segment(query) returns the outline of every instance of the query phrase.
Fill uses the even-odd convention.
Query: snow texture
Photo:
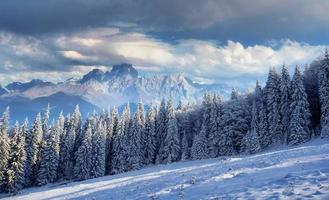
[[[166,199],[170,200],[175,199],[284,199],[329,199],[329,142],[324,140],[314,140],[303,145],[282,149],[273,149],[270,151],[255,155],[247,156],[240,156],[228,158],[220,158],[196,161],[181,162],[165,165],[153,166],[139,170],[126,173],[98,178],[80,182],[51,184],[38,188],[31,188],[22,190],[17,196],[8,196],[4,199],[27,199],[31,200],[38,199],[113,199],[117,200],[122,199]],[[0,198],[7,194],[2,194]]]

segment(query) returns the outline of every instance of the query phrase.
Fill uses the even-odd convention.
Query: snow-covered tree
[[[28,154],[27,160],[28,164],[30,162],[31,173],[26,175],[28,176],[26,180],[29,185],[32,185],[36,183],[37,173],[39,169],[41,152],[42,142],[43,133],[42,122],[40,113],[38,113],[35,118],[30,135],[31,134],[32,141],[31,148]],[[30,141],[30,136],[29,139]]]
[[[177,161],[178,161],[180,154],[180,146],[178,132],[177,121],[175,116],[175,112],[172,104],[172,100],[169,100],[167,106],[167,119],[166,136],[163,147],[162,151],[159,152],[159,158],[161,163],[171,163]]]
[[[105,173],[106,150],[106,131],[102,121],[100,120],[98,123],[96,131],[92,136],[92,157],[91,176],[93,178],[103,176]]]
[[[31,183],[30,177],[32,172],[32,167],[33,149],[33,139],[32,130],[29,130],[29,123],[27,118],[26,118],[22,127],[21,128],[22,134],[24,134],[25,138],[25,146],[24,144],[26,158],[25,161],[25,169],[24,173],[25,177],[25,186],[29,186]]]
[[[15,193],[21,189],[22,189],[25,183],[25,177],[24,173],[25,169],[25,137],[24,133],[19,130],[19,125],[17,121],[16,123],[13,132],[13,138],[11,139],[10,146],[10,153],[6,169],[4,183],[4,188],[6,192],[11,193]]]
[[[261,150],[261,147],[259,141],[258,136],[255,130],[256,129],[251,129],[253,130],[248,131],[244,138],[243,139],[244,146],[245,148],[245,152],[248,153],[252,154],[257,153]]]
[[[324,138],[329,138],[329,55],[327,50],[326,49],[325,57],[322,62],[319,74],[319,92],[321,111],[321,137]]]
[[[161,163],[160,152],[163,152],[164,144],[164,139],[165,141],[167,130],[166,132],[167,126],[167,112],[166,103],[164,99],[162,99],[157,117],[156,122],[156,129],[157,139],[156,144],[157,148],[156,153],[157,155],[156,160],[156,164],[157,164]]]
[[[292,102],[290,106],[291,113],[289,131],[289,136],[288,143],[294,145],[298,144],[303,143],[310,139],[310,117],[309,104],[307,100],[307,95],[303,84],[302,75],[298,67],[296,67],[295,71],[291,85],[292,93],[292,97],[291,95]]]
[[[74,130],[76,136],[74,150],[75,152],[81,144],[83,136],[81,132],[81,124],[82,124],[81,120],[81,116],[80,109],[79,105],[76,105],[75,109],[71,117],[71,125]]]
[[[132,170],[141,168],[142,164],[143,164],[145,152],[145,148],[147,140],[146,136],[143,134],[144,125],[143,104],[139,102],[134,118],[132,122],[132,126],[129,132],[128,136],[128,144],[129,148],[128,153],[127,164],[128,170]]]
[[[277,145],[282,143],[281,139],[283,134],[282,129],[282,124],[280,114],[280,102],[281,98],[280,93],[280,86],[281,84],[279,75],[276,73],[275,68],[271,68],[269,72],[265,90],[266,94],[266,100],[267,100],[266,104],[268,119],[268,129],[269,133],[271,136],[271,142],[273,145]]]
[[[190,150],[191,151],[189,147],[187,135],[185,131],[184,132],[182,140],[182,145],[180,146],[182,146],[181,150],[182,148],[181,152],[182,150],[181,160],[184,161],[189,159],[190,157],[190,152],[191,154]]]
[[[113,142],[114,136],[118,134],[119,130],[119,125],[118,112],[116,108],[115,107],[111,110],[110,114],[106,119],[106,173],[109,174],[111,170],[112,154],[113,154],[112,150],[113,146]]]
[[[153,164],[155,163],[156,153],[157,138],[156,137],[156,117],[157,111],[155,107],[151,106],[146,115],[144,134],[147,139],[147,142],[145,147],[144,147],[146,151],[144,157],[145,157],[144,164]]]
[[[193,143],[191,150],[191,158],[195,160],[200,159],[205,159],[209,158],[209,151],[207,143],[208,142],[206,136],[206,125],[204,124],[203,123],[200,133],[196,135],[194,140]]]
[[[114,174],[123,172],[127,170],[126,167],[127,152],[127,148],[129,148],[127,144],[127,134],[130,128],[131,123],[130,122],[130,110],[129,103],[128,103],[124,110],[119,122],[118,126],[118,134],[114,135],[113,140],[112,156],[111,167],[112,168],[111,173],[115,173]]]
[[[70,121],[67,124],[65,128],[66,132],[62,147],[61,146],[60,159],[60,174],[62,174],[64,179],[71,179],[73,175],[74,157],[74,150],[76,135],[76,128],[74,125],[74,119],[70,117]]]
[[[8,134],[9,115],[9,107],[7,107],[1,118],[0,123],[0,153],[1,157],[0,162],[0,189],[2,185],[4,180],[4,174],[7,166],[7,162],[9,158],[10,148],[10,142]]]
[[[74,177],[79,180],[85,180],[91,178],[91,174],[92,158],[93,157],[92,152],[92,131],[91,127],[90,122],[91,121],[87,120],[86,124],[86,129],[84,130],[83,139],[81,144],[76,153],[76,160],[74,170]]]
[[[282,130],[283,132],[281,141],[283,142],[281,143],[287,144],[289,134],[290,114],[290,109],[291,97],[290,92],[291,94],[291,87],[290,78],[287,67],[285,66],[282,67],[281,79],[280,94],[281,92],[280,109],[280,113],[282,121]]]
[[[43,141],[42,144],[41,153],[40,166],[38,171],[37,182],[38,185],[45,185],[49,183],[53,183],[57,178],[57,171],[59,160],[59,151],[58,153],[59,145],[57,128],[56,126],[52,126],[44,135]]]
[[[217,157],[219,153],[219,148],[220,150],[221,146],[219,146],[219,142],[222,132],[221,122],[222,118],[223,110],[222,101],[218,94],[214,93],[213,95],[213,99],[211,103],[210,114],[210,116],[208,124],[208,128],[205,129],[208,130],[208,143],[207,141],[210,157]],[[205,117],[204,120],[208,120]]]

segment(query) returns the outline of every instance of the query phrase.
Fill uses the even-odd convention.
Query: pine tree
[[[41,158],[40,165],[37,178],[37,184],[40,185],[45,185],[49,183],[53,183],[57,178],[57,170],[59,162],[59,157],[58,152],[59,144],[57,138],[58,138],[57,134],[58,134],[56,125],[52,127],[50,129],[49,127],[47,132],[45,132],[42,145],[41,154]]]
[[[167,112],[166,103],[164,99],[162,99],[161,103],[157,117],[156,122],[156,129],[157,139],[156,146],[158,147],[156,151],[156,156],[157,154],[156,160],[156,164],[157,164],[161,163],[162,160],[160,153],[164,151],[164,139],[165,141],[167,130],[166,132],[167,126]]]
[[[0,162],[0,187],[1,189],[4,179],[4,175],[9,157],[10,149],[10,141],[8,136],[8,132],[9,116],[9,108],[8,106],[2,116],[0,123],[0,153],[1,157]]]
[[[208,142],[206,136],[206,128],[204,122],[201,129],[201,130],[199,134],[195,136],[191,150],[191,158],[195,160],[200,159],[205,159],[209,158],[209,152],[208,148],[207,143]]]
[[[101,177],[99,176],[104,176],[105,172],[106,150],[106,131],[102,121],[100,120],[99,120],[96,131],[93,133],[92,138],[92,160],[91,171],[90,173],[92,178]]]
[[[27,127],[29,127],[29,123],[27,118],[26,118],[22,127],[21,128],[22,134],[24,134],[25,140],[25,144],[24,146],[26,158],[25,161],[25,167],[24,171],[25,179],[25,186],[29,186],[31,184],[30,179],[31,174],[32,170],[32,161],[33,151],[32,147],[33,143],[33,138],[32,131]]]
[[[106,122],[107,126],[106,126],[107,128],[106,133],[107,131],[106,140],[106,174],[109,174],[111,171],[111,166],[113,151],[113,144],[114,136],[117,135],[119,130],[118,131],[119,125],[118,112],[116,108],[114,107],[111,111],[110,115],[107,119]]]
[[[74,148],[76,136],[75,130],[76,132],[76,128],[74,125],[74,119],[72,118],[70,118],[70,120],[66,128],[66,134],[64,139],[64,143],[61,149],[61,170],[60,174],[63,174],[63,178],[67,179],[71,179],[73,175],[74,159]]]
[[[22,189],[25,183],[25,177],[24,173],[25,169],[25,151],[24,147],[25,143],[25,137],[24,133],[19,130],[19,125],[17,121],[16,123],[13,132],[13,137],[10,144],[10,153],[6,169],[4,182],[5,186],[4,188],[6,192],[11,193],[15,193],[21,189]]]
[[[294,76],[292,82],[292,102],[290,106],[291,113],[291,117],[289,131],[289,138],[288,142],[294,145],[303,143],[310,139],[310,117],[309,104],[307,100],[307,95],[303,84],[302,75],[298,67],[296,67]]]
[[[180,149],[178,132],[177,121],[175,116],[175,112],[172,104],[172,100],[171,99],[168,103],[167,108],[167,117],[168,121],[167,122],[166,133],[166,137],[164,141],[164,144],[163,151],[160,152],[160,162],[163,163],[171,163],[177,161],[178,161],[180,153]]]
[[[282,129],[283,133],[282,137],[284,137],[281,139],[284,144],[287,144],[288,142],[289,133],[290,115],[290,109],[291,97],[290,93],[291,89],[290,77],[288,71],[288,69],[284,66],[282,67],[281,80],[280,92],[281,94],[280,109],[280,113],[282,120]]]
[[[144,127],[143,105],[144,104],[140,103],[139,102],[137,110],[134,117],[131,128],[128,135],[128,146],[130,147],[128,151],[128,156],[127,160],[128,170],[133,170],[141,168],[142,165],[144,160],[144,150],[147,138],[145,137],[142,138],[142,135]]]
[[[189,159],[190,157],[190,149],[189,147],[187,135],[185,131],[184,132],[182,140],[182,151],[181,160],[184,161]]]
[[[74,150],[72,151],[76,151],[81,144],[83,136],[81,133],[81,123],[82,125],[81,119],[81,115],[79,105],[76,105],[76,107],[71,117],[71,125],[74,130],[75,135],[76,139],[75,138]]]
[[[243,140],[245,148],[245,152],[251,154],[258,153],[261,149],[261,148],[257,134],[255,131],[255,129],[251,129],[253,130],[248,131]]]
[[[34,184],[36,183],[37,173],[39,170],[42,143],[43,131],[41,117],[40,113],[38,113],[35,119],[32,129],[31,133],[32,137],[31,154],[30,158],[27,159],[31,159],[31,170],[32,172],[27,180],[31,183],[29,184]]]
[[[325,57],[323,61],[322,62],[319,74],[319,95],[320,99],[321,115],[321,137],[324,138],[329,138],[329,55],[327,50],[326,49]]]
[[[271,142],[273,145],[277,145],[282,143],[281,139],[282,137],[282,127],[280,115],[280,101],[281,97],[280,96],[280,78],[278,74],[276,72],[274,68],[271,68],[269,72],[269,73],[266,85],[267,114],[268,114],[268,128],[269,133],[271,136]]]
[[[82,135],[84,135],[81,145],[78,149],[76,153],[76,160],[74,170],[74,177],[79,180],[85,180],[91,178],[91,174],[92,158],[93,157],[92,152],[92,131],[91,127],[90,122],[91,121],[87,120],[86,125],[87,128],[83,131],[86,132]]]
[[[114,135],[113,140],[112,157],[111,168],[112,168],[111,172],[115,174],[127,171],[126,167],[127,151],[128,146],[127,143],[127,134],[130,128],[130,113],[129,102],[125,108],[120,120],[118,130],[118,134]]]
[[[148,164],[153,164],[155,163],[156,153],[156,140],[157,142],[156,133],[156,116],[157,112],[155,107],[151,106],[151,107],[147,113],[146,117],[144,133],[147,139],[147,143],[145,147],[145,156],[144,154],[145,159],[144,163],[147,165]]]
[[[214,93],[213,98],[211,105],[210,112],[210,117],[208,125],[209,127],[205,129],[207,130],[208,128],[209,133],[207,138],[208,142],[207,141],[210,157],[217,157],[219,153],[219,149],[222,148],[219,146],[219,142],[222,132],[222,128],[220,124],[222,116],[223,109],[222,105],[222,101],[218,94]]]

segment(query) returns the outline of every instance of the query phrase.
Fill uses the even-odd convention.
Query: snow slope
[[[182,162],[166,165],[153,166],[141,170],[79,182],[64,184],[50,185],[39,188],[24,189],[18,196],[9,197],[8,199],[103,199],[171,199],[281,199],[329,199],[329,141],[316,140],[301,146],[284,149],[279,149],[251,156],[240,156],[232,158],[223,159],[210,159],[206,160]]]

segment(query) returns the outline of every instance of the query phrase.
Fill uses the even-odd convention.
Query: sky
[[[109,70],[113,64],[125,62],[133,64],[143,75],[181,73],[197,82],[206,83],[225,83],[237,87],[252,85],[257,79],[264,80],[270,67],[280,68],[284,63],[291,70],[297,65],[302,67],[321,57],[329,42],[329,1],[322,0],[177,0],[43,0],[0,0],[0,83],[4,85],[12,81],[27,81],[34,78],[57,82],[71,77],[80,76],[94,68]]]

